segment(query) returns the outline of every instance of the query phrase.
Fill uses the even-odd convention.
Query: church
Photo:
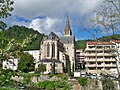
[[[57,36],[54,32],[51,32],[48,36],[44,37],[41,43],[40,48],[40,60],[36,63],[35,67],[36,71],[40,63],[41,65],[41,63],[44,64],[46,67],[46,71],[44,73],[46,74],[51,73],[52,65],[54,61],[55,65],[55,72],[58,73],[63,73],[67,67],[68,63],[70,65],[71,69],[71,71],[74,71],[75,67],[75,50],[76,52],[75,45],[75,38],[72,34],[71,28],[70,26],[69,17],[67,17],[66,24],[64,31],[64,36],[61,37]]]

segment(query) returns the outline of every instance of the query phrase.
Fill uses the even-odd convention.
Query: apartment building
[[[116,51],[117,57],[116,57],[118,68],[119,66],[119,72],[120,70],[120,40],[112,40],[111,42],[115,44],[116,46]]]
[[[76,49],[76,61],[75,66],[76,64],[76,69],[77,71],[83,69],[85,67],[84,58],[85,60],[84,51],[82,49],[78,49],[77,51]]]
[[[86,44],[85,55],[85,59],[86,65],[85,65],[87,72],[94,73],[99,73],[103,72],[116,73],[116,59],[115,61],[116,56],[115,51],[116,45],[114,43],[110,42],[87,42]]]

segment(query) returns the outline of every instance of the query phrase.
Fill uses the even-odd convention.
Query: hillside
[[[37,37],[33,39],[32,38],[32,42],[28,44],[27,48],[24,48],[24,50],[30,50],[39,49],[40,47],[40,43],[43,38],[45,35],[40,33],[39,32],[34,30],[35,29],[25,27],[23,26],[14,25],[13,27],[10,27],[6,30],[0,31],[0,41],[1,39],[14,38],[18,40],[19,41],[23,41],[21,40],[26,39],[24,38],[30,34],[33,35],[37,35]],[[120,41],[120,34],[116,34],[114,35],[108,36],[104,36],[100,38],[98,38],[98,41],[103,41],[118,40],[119,39]],[[79,40],[75,42],[77,50],[78,49],[84,49],[86,46],[86,42],[89,41],[94,41],[92,40]]]
[[[32,28],[28,28],[23,26],[14,25],[13,27],[10,27],[6,30],[0,31],[0,39],[14,38],[18,40],[19,41],[23,41],[21,40],[25,39],[25,37],[31,34],[32,35],[37,35],[37,37],[33,39],[32,38],[32,42],[28,44],[26,48],[23,49],[26,50],[39,49],[40,47],[40,43],[43,37],[44,36],[46,35],[41,34],[37,31],[33,30]]]
[[[112,40],[120,40],[120,34],[116,34],[114,35],[108,36],[104,36],[100,38],[97,39],[97,41],[103,41],[104,42]],[[76,49],[85,49],[86,45],[86,42],[89,41],[95,41],[93,40],[79,40],[77,41],[76,42]]]
[[[88,41],[92,41],[93,40],[79,40],[75,42],[76,48],[77,49],[85,49],[86,46],[86,42]]]

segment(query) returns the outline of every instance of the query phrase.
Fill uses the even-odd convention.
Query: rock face
[[[11,77],[11,79],[18,82],[22,82],[23,81],[23,77],[21,76],[13,76],[15,77]]]
[[[49,76],[45,75],[46,76],[43,75],[41,76],[33,76],[31,79],[32,82],[35,83],[42,81],[48,80],[53,81],[58,80],[60,79],[56,76],[54,76],[50,78]],[[24,78],[21,76],[15,76],[10,79],[17,81],[18,82],[22,82]]]
[[[38,83],[36,82],[48,80],[50,79],[49,76],[45,76],[35,77],[35,76],[31,78],[33,83]]]
[[[51,77],[49,80],[52,81],[58,80],[60,79],[56,76]]]

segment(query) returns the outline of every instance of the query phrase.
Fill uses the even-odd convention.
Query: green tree
[[[39,64],[38,68],[38,72],[41,73],[45,72],[46,70],[46,65],[42,63],[40,64]]]
[[[78,80],[78,81],[80,84],[80,85],[84,87],[86,84],[87,86],[87,83],[88,79],[84,77],[80,77]]]
[[[2,21],[0,21],[0,29],[4,30],[7,26],[6,23],[5,23]]]
[[[5,18],[11,15],[10,13],[13,9],[12,4],[14,3],[13,0],[0,0],[0,18]]]
[[[18,58],[20,56],[20,52],[21,54],[23,52],[23,48],[27,46],[28,43],[30,43],[32,38],[35,38],[35,36],[32,36],[30,33],[30,35],[23,39],[21,42],[17,40],[14,38],[10,39],[12,38],[3,39],[5,38],[0,38],[1,42],[0,43],[1,44],[0,49],[0,54],[1,52],[0,56],[0,60],[4,60],[8,58],[10,57],[8,56],[13,56]]]
[[[27,53],[23,53],[20,58],[20,60],[18,64],[18,70],[22,71],[23,72],[27,73],[34,70],[34,60],[33,56],[32,56]]]
[[[67,72],[70,77],[71,75],[71,67],[70,63],[67,63]]]
[[[106,78],[102,78],[102,82],[103,90],[115,90],[113,81],[110,79]]]
[[[52,74],[56,75],[55,74],[55,62],[53,60],[51,67]]]

